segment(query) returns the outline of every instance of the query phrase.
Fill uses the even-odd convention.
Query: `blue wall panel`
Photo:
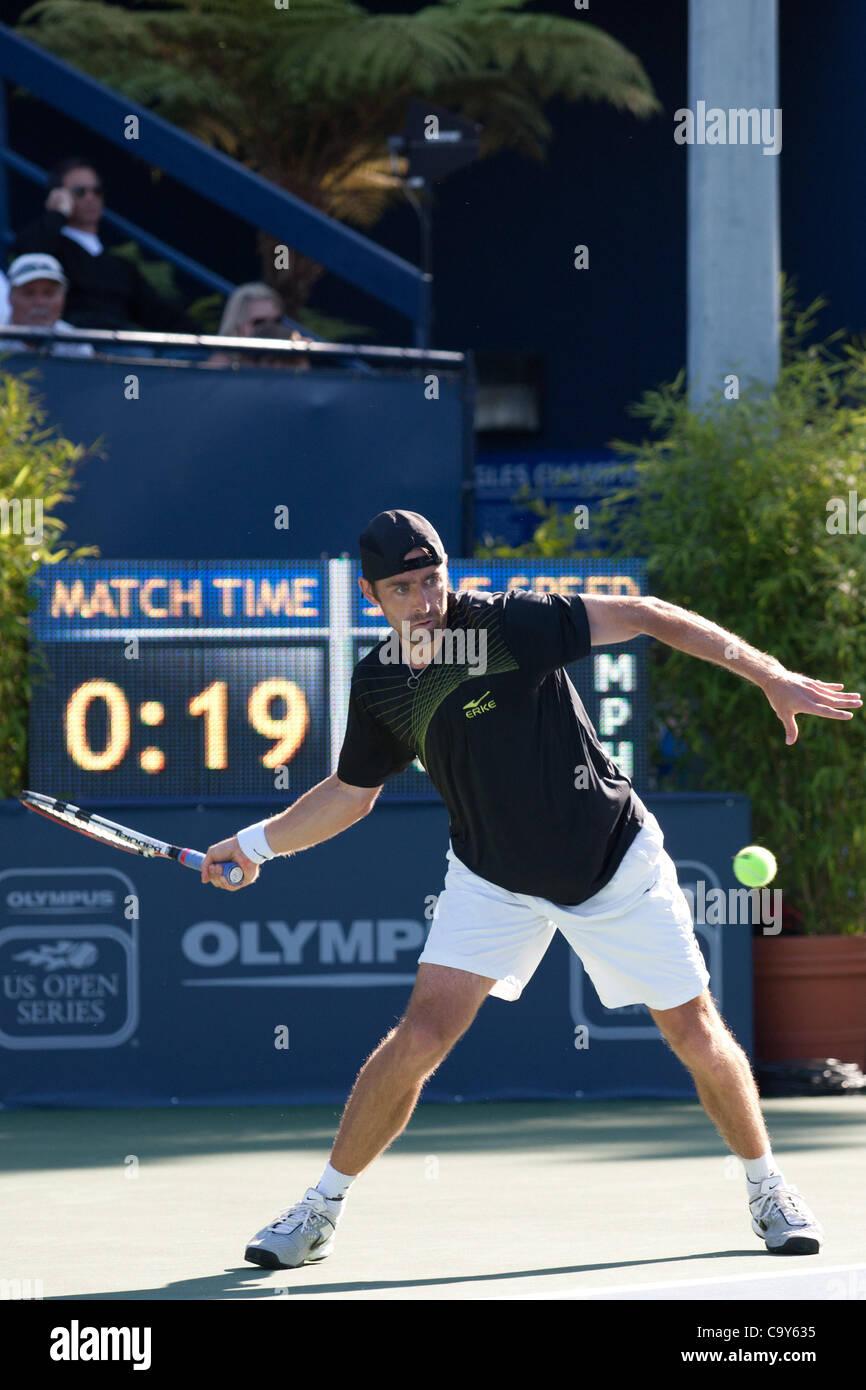
[[[196,365],[174,366],[146,360],[122,363],[9,355],[3,365],[17,372],[37,368],[32,387],[45,402],[49,419],[74,441],[89,444],[101,439],[101,454],[82,465],[74,501],[56,511],[76,545],[98,545],[103,558],[273,559],[356,553],[358,536],[370,518],[380,510],[404,507],[429,516],[450,554],[462,554],[461,518],[466,406],[462,376],[439,369],[439,400],[425,400],[424,371],[386,375],[341,371],[245,367],[233,371]],[[275,529],[275,507],[289,508],[289,529]],[[138,399],[128,397],[129,377],[137,378]]]

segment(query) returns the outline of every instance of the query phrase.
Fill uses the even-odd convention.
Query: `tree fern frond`
[[[362,228],[375,225],[400,191],[400,182],[391,169],[390,160],[378,157],[355,160],[350,159],[323,178],[321,185],[324,198],[323,205],[330,215]],[[399,169],[405,174],[407,162],[401,158],[398,162]]]
[[[380,90],[407,80],[429,81],[447,73],[467,69],[472,63],[472,52],[461,34],[443,29],[427,30],[415,22],[414,16],[370,16],[362,22],[348,24],[329,33],[317,33],[287,45],[276,62],[277,72],[292,70],[311,93],[338,98],[343,93]]]
[[[662,109],[640,60],[621,43],[580,17],[526,11],[528,0],[441,0],[409,15],[371,13],[355,0],[292,0],[284,12],[265,0],[40,0],[23,15],[18,31],[42,46],[310,202],[358,226],[372,227],[400,191],[387,154],[386,138],[404,127],[408,102],[414,96],[448,108],[481,126],[480,158],[506,148],[542,160],[553,133],[543,107],[551,99],[604,101],[635,116],[646,117]],[[308,258],[300,257],[296,308],[320,272]]]
[[[519,72],[533,77],[538,84],[538,95],[545,99],[557,95],[573,101],[596,93],[600,83],[607,99],[639,116],[648,115],[662,110],[640,61],[615,39],[586,21],[542,14],[505,13],[499,8],[488,14],[488,6],[497,6],[497,0],[478,0],[470,13],[459,11],[461,32],[474,42],[479,65],[482,57],[503,73]],[[451,22],[451,12],[443,14],[441,5],[422,11],[420,17],[433,28]]]

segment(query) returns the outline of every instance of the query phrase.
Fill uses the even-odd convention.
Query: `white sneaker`
[[[327,1199],[315,1187],[306,1191],[302,1201],[282,1211],[271,1223],[256,1234],[247,1245],[244,1257],[247,1261],[268,1269],[299,1267],[306,1262],[317,1262],[325,1258],[332,1252],[337,1218],[330,1214]]]
[[[774,1174],[762,1182],[759,1192],[749,1201],[753,1231],[764,1239],[768,1252],[784,1254],[819,1254],[824,1231],[795,1186],[786,1183],[780,1174]]]

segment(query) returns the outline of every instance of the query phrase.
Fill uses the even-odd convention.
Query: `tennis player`
[[[795,674],[699,616],[652,597],[456,592],[449,590],[445,549],[430,522],[414,512],[393,510],[377,514],[360,538],[361,588],[401,639],[402,662],[384,658],[385,641],[368,652],[353,671],[347,729],[336,771],[280,814],[208,849],[201,878],[229,892],[256,880],[260,864],[330,839],[370,812],[385,782],[419,758],[450,811],[448,867],[406,1012],[363,1065],[352,1090],[322,1179],[250,1239],[244,1258],[266,1268],[291,1268],[328,1257],[350,1185],[407,1126],[424,1084],[468,1029],[486,997],[517,1001],[559,929],[579,957],[605,1007],[645,1004],[664,1038],[693,1076],[700,1102],[745,1170],[752,1228],[773,1254],[817,1254],[824,1233],[803,1199],[777,1168],[749,1061],[717,1011],[708,988],[709,976],[659,823],[606,753],[563,666],[644,632],[678,649],[733,670],[761,688],[784,726],[789,745],[797,740],[797,713],[849,720],[862,699],[834,685]],[[485,662],[444,661],[446,630],[465,633],[463,655],[484,648]],[[246,880],[235,889],[226,884],[217,865],[230,859],[243,865]],[[515,831],[514,806],[521,807],[520,830]]]

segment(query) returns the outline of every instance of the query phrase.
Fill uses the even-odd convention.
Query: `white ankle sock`
[[[763,1180],[779,1173],[771,1149],[761,1156],[753,1159],[741,1158],[743,1164],[750,1193],[757,1190]]]
[[[321,1178],[317,1184],[317,1189],[328,1201],[342,1201],[356,1177],[352,1175],[346,1175],[335,1169],[328,1163]]]

